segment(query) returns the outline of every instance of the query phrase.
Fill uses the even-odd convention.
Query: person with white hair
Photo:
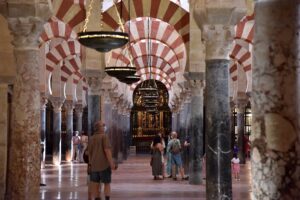
[[[75,130],[74,135],[72,138],[73,150],[72,157],[72,161],[76,161],[79,162],[80,160],[80,151],[81,139],[79,135],[79,133],[80,132],[76,131]]]

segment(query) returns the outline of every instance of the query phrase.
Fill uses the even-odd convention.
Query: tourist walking
[[[116,166],[113,161],[112,157],[111,146],[109,139],[105,133],[104,135],[104,128],[105,124],[101,121],[98,121],[95,125],[94,132],[89,141],[88,151],[89,159],[88,170],[90,177],[89,189],[90,199],[92,200],[97,199],[95,200],[100,200],[101,183],[105,184],[104,185],[104,190],[105,200],[109,200],[110,198],[111,190],[110,186],[111,180],[111,170],[116,170]]]
[[[72,156],[72,161],[76,161],[78,162],[80,161],[80,157],[81,141],[81,136],[80,138],[79,133],[80,132],[76,131],[75,130],[74,135],[72,138],[73,149]]]
[[[233,157],[231,161],[232,165],[232,172],[233,170],[235,180],[238,180],[239,182],[240,178],[239,176],[240,170],[240,159],[236,156],[238,155],[234,153]]]
[[[177,180],[176,173],[176,167],[178,167],[180,175],[181,175],[181,180],[188,180],[188,177],[185,176],[184,171],[183,165],[180,152],[181,150],[181,145],[179,139],[177,139],[177,134],[176,132],[172,132],[172,138],[170,142],[171,161],[172,165],[172,176],[174,180]]]
[[[161,141],[162,141],[160,136],[158,135],[156,135],[153,140],[152,149],[151,165],[152,169],[152,175],[154,176],[154,180],[161,180],[163,175],[163,164],[162,160],[163,146]]]

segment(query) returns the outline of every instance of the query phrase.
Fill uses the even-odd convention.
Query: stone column
[[[53,96],[48,99],[51,101],[53,108],[53,134],[52,153],[52,161],[54,165],[60,165],[61,163],[61,122],[62,124],[61,117],[61,109],[64,102],[64,99],[60,97],[53,97]]]
[[[206,136],[206,192],[207,199],[213,200],[226,199],[232,199],[231,160],[231,145],[230,118],[229,95],[228,81],[229,75],[229,60],[227,60],[228,55],[232,41],[233,31],[233,26],[227,26],[217,24],[219,25],[207,25],[203,27],[203,34],[206,44],[206,83],[205,98],[206,114],[205,118]]]
[[[78,133],[81,134],[82,130],[82,120],[83,112],[83,108],[82,104],[76,104],[75,106],[75,110],[76,120],[77,118],[76,123],[76,131],[80,132]]]
[[[0,87],[0,137],[0,158],[1,162],[0,167],[0,199],[4,199],[5,191],[6,193],[6,179],[7,167],[7,163],[8,157],[7,159],[8,145],[8,126],[9,122],[8,115],[8,85],[6,84],[2,84],[1,82]]]
[[[245,2],[241,0],[230,0],[226,1],[219,1],[217,4],[213,1],[195,1],[194,12],[196,22],[201,29],[202,33],[202,38],[205,44],[206,75],[205,104],[205,113],[206,151],[206,198],[211,200],[228,199],[232,199],[231,162],[231,143],[230,122],[229,99],[229,92],[228,83],[229,73],[228,60],[234,33],[234,26],[245,14]]]
[[[101,99],[100,95],[101,91],[101,85],[102,79],[99,72],[95,70],[90,70],[87,72],[87,78],[89,87],[88,94],[88,134],[89,136],[93,134],[94,130],[94,126],[95,122],[99,121],[101,117],[100,114],[101,110]]]
[[[113,106],[112,111],[112,121],[113,120],[111,125],[112,125],[111,129],[112,135],[111,146],[112,144],[112,154],[114,159],[117,160],[118,158],[118,145],[117,138],[118,140],[117,135],[118,137],[117,132],[117,121],[113,119],[117,119],[118,115],[117,114],[117,110],[116,106]]]
[[[276,0],[266,0],[264,1],[256,1],[255,8],[255,16],[256,20],[255,24],[253,64],[253,70],[252,74],[253,78],[252,107],[252,123],[251,146],[252,150],[251,155],[252,187],[253,199],[300,199],[300,166],[299,121],[300,117],[299,110],[299,103],[300,99],[299,92],[299,79],[300,75],[299,64],[299,30],[298,26],[299,22],[299,1],[295,0],[284,1]]]
[[[238,137],[238,150],[239,148],[238,155],[241,164],[245,164],[245,160],[244,143],[245,125],[245,108],[247,104],[248,101],[243,99],[238,99],[237,102],[237,119]]]
[[[67,149],[66,147],[65,157],[66,161],[71,162],[73,157],[72,152],[73,154],[72,147],[72,143],[73,129],[73,114],[74,104],[72,100],[67,100],[64,102],[64,106],[66,110],[67,114],[66,131],[67,136],[66,139],[67,140],[66,143]]]
[[[38,43],[38,38],[42,29],[43,22],[39,18],[31,17],[24,18],[12,18],[8,19],[9,27],[14,37],[12,44],[14,45],[14,55],[16,63],[16,74],[13,92],[12,119],[12,132],[9,139],[10,148],[9,155],[7,183],[7,194],[6,199],[30,199],[34,200],[39,198],[40,170],[40,102],[39,81],[40,55]]]
[[[43,154],[41,156],[41,166],[43,169],[45,165],[46,151],[46,105],[48,101],[45,97],[41,97],[41,105],[40,112],[41,120],[40,118],[41,124],[40,137],[42,138],[40,140],[41,144],[41,150]]]
[[[198,185],[202,184],[202,169],[203,143],[204,132],[203,127],[203,91],[204,85],[203,81],[197,80],[190,80],[190,86],[192,95],[191,100],[191,117],[189,129],[190,137],[190,156],[189,173],[189,184]]]
[[[191,116],[191,95],[190,90],[187,95],[183,105],[184,105],[185,116],[185,120],[183,124],[182,130],[184,131],[184,134],[182,134],[182,140],[183,144],[187,137],[190,137],[190,133],[189,131],[191,123],[190,124]],[[190,154],[190,146],[185,147],[184,145],[183,148],[182,157],[185,174],[189,175]]]

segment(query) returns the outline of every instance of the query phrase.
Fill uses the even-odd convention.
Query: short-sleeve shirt
[[[89,156],[89,162],[91,166],[91,171],[94,172],[99,172],[104,170],[108,168],[110,165],[107,159],[104,149],[111,149],[111,146],[108,138],[107,135],[103,134],[94,134],[91,138],[89,142],[89,148],[88,146]]]
[[[239,164],[240,162],[239,158],[234,158],[230,161],[235,164]]]

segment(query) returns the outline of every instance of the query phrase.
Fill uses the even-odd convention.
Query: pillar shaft
[[[83,110],[83,106],[80,104],[76,104],[75,107],[76,120],[76,131],[78,131],[81,135],[82,129],[82,122]]]
[[[7,199],[17,199],[21,200],[26,199],[39,199],[40,169],[40,100],[39,83],[40,53],[38,47],[38,37],[41,31],[42,23],[38,18],[29,17],[27,18],[13,18],[9,19],[9,27],[12,31],[14,38],[13,42],[14,48],[14,55],[16,63],[16,74],[13,92],[12,118],[13,124],[9,142],[10,144],[7,193]]]
[[[94,130],[94,126],[95,122],[99,121],[100,119],[100,105],[101,103],[100,98],[101,100],[100,95],[88,95],[88,134],[91,135],[93,134]]]
[[[191,103],[191,117],[189,129],[190,137],[190,152],[189,177],[189,183],[195,185],[203,184],[202,183],[202,177],[201,175],[202,169],[203,143],[203,136],[204,138],[203,128],[203,83],[199,81],[194,81],[191,85],[192,92]]]
[[[74,106],[73,101],[69,100],[68,100],[66,101],[65,101],[64,105],[66,109],[67,113],[66,129],[66,133],[67,135],[65,143],[66,143],[66,148],[65,157],[66,161],[70,162],[71,161],[73,156],[72,153],[73,153],[72,148],[72,143],[73,129],[73,112]]]
[[[40,118],[41,123],[41,127],[40,131],[41,137],[40,141],[41,143],[41,154],[42,152],[41,159],[41,163],[43,167],[44,167],[46,155],[46,105],[48,101],[45,97],[41,97],[41,107],[40,112],[41,120]]]
[[[62,122],[61,109],[64,101],[62,98],[58,97],[51,97],[51,101],[53,106],[53,131],[52,150],[52,163],[56,165],[60,165],[61,163],[61,153],[62,155],[61,148],[61,126]]]
[[[8,85],[6,84],[0,84],[0,158],[1,162],[0,167],[0,199],[4,199],[4,197],[6,190],[6,180],[7,166],[7,162],[8,140],[7,142],[8,136],[8,126],[9,122],[8,115]]]
[[[300,199],[300,178],[299,173],[300,169],[299,126],[299,77],[300,73],[298,61],[299,55],[299,38],[298,34],[299,14],[299,1],[295,0],[282,1],[278,0],[268,0],[264,1],[256,1],[255,8],[255,24],[253,66],[253,80],[252,123],[251,148],[252,190],[254,199]]]
[[[238,150],[239,148],[238,155],[241,164],[245,164],[245,145],[247,144],[244,144],[245,138],[244,140],[245,134],[245,109],[246,105],[247,105],[245,101],[240,102],[239,100],[237,103],[237,120],[238,138]]]
[[[206,139],[207,143],[206,150],[207,155],[206,170],[206,175],[207,181],[206,183],[207,199],[215,200],[224,198],[228,199],[232,199],[231,178],[231,151],[230,118],[229,105],[228,82],[228,68],[229,60],[216,59],[214,60],[206,60],[206,116],[205,121],[206,125]]]

